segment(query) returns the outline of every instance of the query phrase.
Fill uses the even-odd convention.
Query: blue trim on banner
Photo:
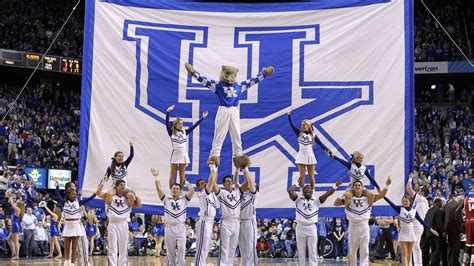
[[[82,79],[81,102],[80,130],[79,161],[78,184],[78,188],[81,189],[83,185],[85,170],[87,159],[88,145],[88,141],[90,125],[91,92],[92,88],[92,76],[93,54],[94,31],[95,1],[86,1],[85,24],[84,39]]]
[[[405,21],[405,184],[409,175],[409,174],[414,168],[414,95],[414,42],[413,38],[414,30],[414,4],[413,0],[405,0],[404,4],[405,14],[404,13]]]
[[[275,218],[295,218],[295,208],[258,208],[256,214],[257,218],[261,219],[266,218],[272,219]],[[344,208],[338,207],[319,208],[319,217],[345,217],[345,212]],[[142,213],[164,215],[164,207],[160,206],[148,205],[144,204],[142,208],[134,208],[131,212]],[[394,216],[399,215],[391,207],[383,206],[373,206],[372,209],[372,216]],[[97,208],[104,208],[104,201],[102,200],[94,199],[87,203],[86,206]],[[187,217],[196,218],[198,217],[199,208],[195,207],[187,207]],[[220,216],[219,211],[215,218],[219,218]]]
[[[292,3],[291,2],[285,3],[209,3],[203,2],[181,1],[157,0],[152,1],[134,0],[101,0],[103,2],[125,6],[174,10],[198,11],[217,12],[230,12],[235,13],[244,12],[248,13],[277,12],[300,11],[315,10],[341,8],[345,8],[387,3],[391,2],[391,0],[347,0],[343,1],[331,0],[309,1]]]

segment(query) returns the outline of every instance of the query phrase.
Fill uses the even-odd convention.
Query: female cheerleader
[[[19,236],[22,232],[21,222],[24,214],[25,214],[25,204],[22,200],[18,200],[14,204],[14,195],[9,195],[8,198],[12,208],[16,212],[12,216],[11,230],[7,240],[9,245],[12,252],[12,259],[19,260],[19,253],[20,247],[19,240]]]
[[[48,258],[52,258],[54,254],[54,248],[55,246],[58,253],[58,254],[59,255],[54,258],[57,259],[62,258],[62,254],[58,239],[60,236],[60,228],[59,230],[61,215],[61,208],[55,205],[54,208],[54,212],[49,209],[46,204],[45,204],[40,207],[44,207],[49,214],[51,215],[50,224],[50,252],[49,256],[46,257]]]
[[[70,265],[74,266],[74,263],[77,255],[79,239],[85,236],[85,230],[82,224],[82,216],[81,212],[80,207],[88,202],[93,199],[97,195],[93,194],[88,198],[82,200],[78,200],[78,197],[75,185],[71,182],[68,182],[65,187],[66,187],[66,196],[63,205],[63,217],[65,221],[63,232],[64,241],[65,245],[65,249],[66,265]],[[62,199],[59,194],[59,190],[57,185],[56,189],[57,193],[57,199],[60,203]],[[84,264],[87,264],[87,259],[84,255]],[[87,249],[84,249],[84,252],[87,252]],[[82,244],[84,246],[88,243]]]
[[[311,122],[306,119],[301,122],[301,129],[298,129],[294,124],[291,118],[292,107],[288,113],[288,118],[291,126],[298,138],[299,150],[295,162],[298,166],[299,171],[300,175],[298,182],[301,188],[305,187],[304,186],[304,182],[307,169],[310,180],[310,187],[314,190],[315,182],[315,166],[317,162],[314,153],[313,149],[313,145],[316,143],[321,146],[326,153],[329,153],[329,149],[322,143],[316,135],[315,131]]]
[[[91,208],[88,213],[86,215],[86,223],[85,228],[87,237],[89,241],[89,256],[93,254],[95,243],[95,238],[97,234],[98,230],[98,220],[93,210]]]
[[[413,222],[415,219],[422,224],[425,229],[429,230],[433,235],[438,236],[438,233],[427,224],[421,218],[417,212],[412,206],[411,197],[405,195],[402,199],[402,203],[403,207],[396,206],[393,202],[386,198],[385,199],[392,207],[395,211],[399,213],[399,223],[400,229],[398,239],[402,252],[402,265],[406,266],[410,265],[412,258],[412,253],[416,237],[413,225]]]
[[[208,112],[204,111],[201,118],[193,125],[189,128],[183,131],[183,120],[180,118],[175,119],[171,124],[170,121],[170,112],[175,109],[175,105],[171,105],[167,110],[166,117],[166,123],[168,135],[170,136],[173,148],[171,156],[171,165],[169,181],[170,188],[175,183],[175,179],[177,170],[179,170],[180,184],[182,186],[184,186],[185,180],[185,170],[187,165],[190,161],[188,153],[187,142],[187,136],[208,116]]]
[[[155,226],[154,225],[153,235],[155,238],[156,245],[155,248],[155,256],[160,258],[160,254],[162,249],[162,245],[164,238],[164,225],[163,221],[162,216],[158,215],[153,215],[152,220]]]
[[[115,184],[117,180],[123,180],[127,183],[128,167],[132,160],[134,155],[134,151],[133,144],[135,140],[134,138],[130,138],[129,142],[130,148],[130,153],[127,159],[124,162],[124,155],[122,151],[118,151],[114,153],[111,164],[107,169],[104,179],[106,181],[110,180],[109,179],[112,175],[112,188],[107,192],[107,196],[110,200],[116,193]],[[126,196],[135,199],[135,193],[131,190],[127,188]]]

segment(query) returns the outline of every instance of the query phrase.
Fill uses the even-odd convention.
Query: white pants
[[[298,265],[306,265],[305,260],[306,262],[306,249],[308,249],[309,265],[318,265],[317,242],[318,238],[317,233],[317,228],[316,224],[306,225],[300,224],[302,223],[297,223],[296,228],[296,236],[298,255]]]
[[[165,223],[165,243],[167,251],[168,265],[176,265],[183,266],[185,261],[186,241],[186,228],[184,223]],[[177,252],[175,251],[177,247]]]
[[[109,266],[118,266],[127,265],[128,251],[128,224],[126,220],[121,221],[119,220],[109,220],[109,224],[107,229],[108,231],[108,260]]]
[[[423,233],[424,229],[423,226],[419,226],[415,225],[413,226],[415,234],[415,238],[413,250],[413,261],[415,266],[422,266],[422,252],[420,246],[421,237]],[[409,263],[412,264],[412,262]]]
[[[221,221],[220,228],[219,265],[225,266],[229,265],[233,265],[234,257],[235,257],[235,253],[239,239],[240,224],[240,220],[237,218],[222,218]]]
[[[89,265],[89,252],[88,254],[89,248],[89,244],[86,232],[84,227],[81,223],[81,226],[84,231],[83,237],[82,235],[79,242],[79,253],[78,259],[79,257],[79,261],[78,265],[82,265],[87,266]]]
[[[195,266],[206,266],[206,261],[210,248],[212,237],[213,228],[214,220],[212,219],[199,219],[196,224],[196,247],[195,262]]]
[[[349,262],[351,266],[355,266],[357,261],[357,251],[359,248],[360,260],[360,266],[369,266],[369,251],[370,229],[368,223],[356,224],[350,222],[348,231],[349,237]]]
[[[257,265],[258,263],[256,248],[257,240],[257,225],[255,219],[245,219],[240,221],[239,247],[241,255],[242,265],[244,266]]]
[[[214,136],[211,149],[210,156],[220,156],[224,140],[228,132],[230,132],[232,144],[233,157],[242,156],[242,146],[240,132],[240,115],[238,107],[231,107],[219,106],[215,120],[215,125]]]

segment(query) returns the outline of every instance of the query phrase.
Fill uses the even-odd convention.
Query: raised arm
[[[299,136],[300,132],[300,131],[294,124],[291,117],[292,107],[288,113],[288,118],[290,125],[297,136]]]
[[[248,169],[248,167],[245,167],[243,171],[245,180],[248,185],[248,187],[251,193],[256,193],[256,186],[255,181],[251,175]]]
[[[288,190],[288,192],[289,196],[292,201],[296,201],[298,197],[298,196],[295,191],[296,189],[296,184],[293,184]]]
[[[100,198],[105,200],[106,196],[106,193],[103,192],[104,183],[105,179],[103,179],[100,183],[95,192],[96,195]]]
[[[95,193],[93,194],[87,198],[79,200],[79,205],[84,205],[86,204],[97,196],[96,195]]]
[[[45,205],[44,207],[45,209],[51,216],[55,221],[58,221],[58,219],[57,215],[53,212]]]
[[[55,189],[55,195],[56,201],[57,201],[62,205],[64,204],[64,200],[60,193],[59,182],[59,180],[58,179],[54,179],[56,188]]]
[[[406,189],[407,193],[411,196],[410,197],[414,198],[416,193],[415,192],[412,187],[413,175],[414,174],[410,174],[409,177],[408,181],[407,182]]]
[[[351,163],[340,158],[331,153],[327,152],[325,153],[327,153],[329,157],[334,159],[343,165],[348,169],[352,168],[351,167]]]
[[[188,191],[185,196],[186,196],[186,198],[190,201],[192,198],[195,192],[194,186],[191,184],[186,180],[185,179],[185,183],[188,189]]]
[[[365,174],[371,183],[379,190],[380,190],[380,188],[378,184],[377,183],[374,178],[372,178],[368,170],[366,170],[364,174]]]
[[[216,91],[216,86],[217,82],[202,75],[199,72],[195,71],[194,67],[190,64],[189,63],[185,63],[185,67],[189,74],[191,75],[199,82],[204,86],[208,88],[213,92],[215,93]]]
[[[15,215],[18,216],[20,215],[21,211],[21,209],[14,204],[13,199],[13,195],[11,195],[8,199],[10,204],[13,210],[14,208],[15,212]]]
[[[338,179],[334,186],[329,190],[327,191],[322,195],[319,198],[320,203],[323,204],[329,196],[331,196],[337,189],[342,183],[341,179],[342,178]]]
[[[175,105],[171,105],[170,108],[169,106],[166,112],[166,123],[165,121],[166,129],[167,131],[169,136],[173,135],[172,134],[172,124],[170,122],[170,113],[175,107]]]
[[[192,126],[185,130],[186,135],[188,135],[203,121],[208,115],[208,111],[204,111],[202,117],[194,124]]]
[[[129,142],[130,146],[130,152],[128,157],[124,162],[124,163],[128,168],[128,166],[132,160],[134,155],[134,149],[133,144],[135,139],[134,138],[130,138]]]
[[[328,149],[327,146],[323,144],[319,138],[318,138],[316,134],[314,134],[314,138],[317,145],[318,144],[325,152],[330,153],[329,147]]]
[[[134,207],[137,208],[141,208],[142,206],[141,198],[137,196],[136,195],[136,199],[134,203]]]
[[[236,189],[240,189],[239,177],[240,169],[241,168],[236,168],[234,174],[234,186]]]
[[[155,187],[159,196],[160,200],[163,200],[165,195],[165,194],[162,189],[161,184],[158,177],[159,177],[159,171],[156,169],[152,168],[151,171],[152,174],[155,178]]]
[[[400,207],[396,205],[387,197],[383,198],[388,202],[391,207],[398,213],[400,213],[401,209]]]
[[[375,202],[385,197],[388,191],[388,187],[390,186],[391,182],[391,176],[389,176],[386,181],[385,186],[378,194],[371,194],[369,198],[369,206],[370,206]]]
[[[241,82],[242,93],[246,91],[249,88],[253,86],[259,82],[264,80],[266,77],[267,76],[273,74],[275,70],[274,67],[270,66],[268,67],[263,68],[262,72],[261,72],[255,77],[253,77],[245,81]]]

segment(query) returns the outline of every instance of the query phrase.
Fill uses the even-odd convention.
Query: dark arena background
[[[0,265],[257,265],[474,265],[473,127],[474,67],[474,0],[389,0],[239,1],[91,0],[85,1],[11,0],[0,4]]]

